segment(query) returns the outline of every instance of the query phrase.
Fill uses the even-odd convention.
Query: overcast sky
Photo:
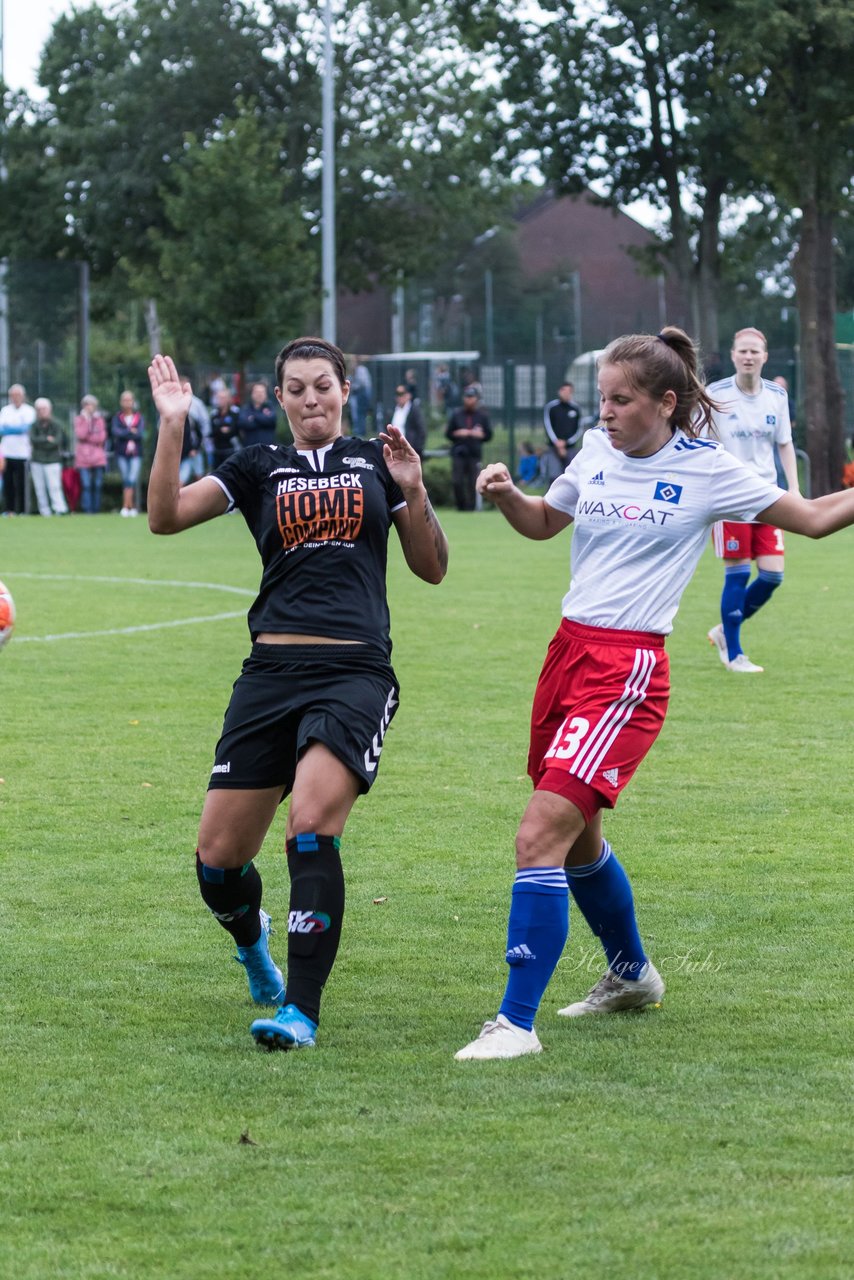
[[[74,6],[70,0],[3,0],[4,37],[3,42],[4,76],[11,88],[25,89],[32,94],[36,88],[36,77],[41,51],[49,35],[54,21],[61,14],[71,11]]]

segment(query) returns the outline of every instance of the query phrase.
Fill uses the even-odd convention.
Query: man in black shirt
[[[456,506],[459,511],[474,511],[476,504],[476,480],[481,468],[482,445],[492,438],[492,430],[488,415],[479,405],[479,392],[477,387],[470,385],[463,390],[463,404],[451,414],[445,433],[446,438],[451,441],[452,477]]]
[[[546,459],[546,478],[550,482],[562,474],[574,454],[574,446],[580,442],[582,434],[582,409],[573,401],[574,385],[570,382],[563,382],[559,388],[557,398],[548,402],[544,409],[544,425],[550,447]]]
[[[259,380],[252,383],[249,402],[241,409],[239,417],[241,442],[244,447],[253,444],[275,444],[277,421],[277,410],[269,400],[267,385],[264,381]]]
[[[239,446],[240,409],[232,403],[231,392],[224,386],[215,392],[215,405],[210,414],[210,424],[214,466],[219,467]]]

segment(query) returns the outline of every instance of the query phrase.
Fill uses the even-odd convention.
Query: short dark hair
[[[347,381],[345,357],[337,346],[319,337],[309,336],[298,338],[287,344],[277,355],[275,365],[276,387],[282,388],[285,365],[290,359],[323,359],[329,361],[342,387]]]

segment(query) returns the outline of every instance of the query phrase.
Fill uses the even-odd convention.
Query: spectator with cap
[[[451,442],[452,478],[456,508],[461,511],[474,511],[476,504],[476,482],[482,458],[482,445],[492,438],[492,428],[486,411],[479,406],[479,388],[475,385],[467,385],[463,391],[463,405],[451,413],[445,432],[446,438]]]

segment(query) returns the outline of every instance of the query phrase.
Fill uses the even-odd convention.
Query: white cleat
[[[626,980],[608,970],[582,1001],[576,1002],[558,1011],[560,1016],[578,1017],[590,1014],[601,1014],[641,1008],[650,1004],[659,1004],[665,992],[664,980],[649,961],[636,981]]]
[[[744,653],[740,653],[727,664],[729,670],[738,673],[760,673],[764,671],[763,667],[753,663]]]
[[[729,666],[728,649],[726,639],[724,634],[723,625],[719,623],[715,626],[706,634],[709,641],[716,649],[721,661],[725,666]]]
[[[502,1014],[498,1014],[495,1020],[486,1022],[477,1038],[460,1050],[454,1055],[456,1060],[509,1059],[542,1051],[542,1046],[535,1032],[526,1030],[513,1024]]]

